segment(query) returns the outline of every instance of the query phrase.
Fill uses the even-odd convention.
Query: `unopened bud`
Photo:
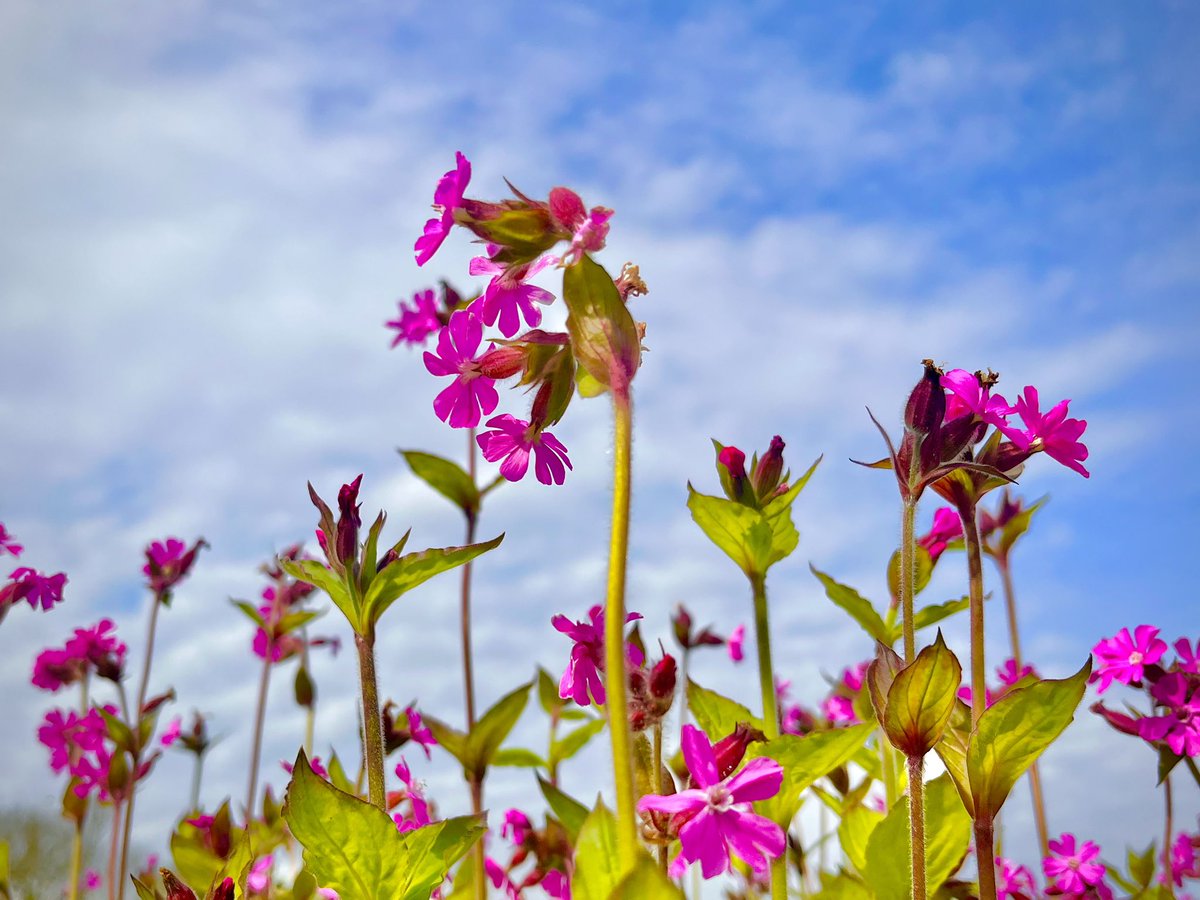
[[[745,468],[745,454],[738,448],[731,446],[727,446],[720,450],[718,457],[720,479],[727,496],[733,500],[741,503],[747,492],[747,480]]]
[[[671,655],[667,654],[655,665],[650,675],[649,682],[650,695],[658,699],[669,699],[673,698],[676,686],[676,661]]]
[[[676,612],[671,621],[677,643],[684,649],[689,649],[691,645],[690,641],[691,635],[692,619],[689,612],[681,604],[676,607]]]
[[[910,393],[905,410],[905,424],[908,429],[923,435],[930,434],[941,426],[944,417],[946,404],[945,391],[941,384],[942,370],[935,365],[932,360],[927,359],[923,361],[925,369],[922,378]]]
[[[1140,736],[1137,720],[1131,717],[1110,709],[1101,702],[1097,702],[1090,707],[1091,712],[1101,715],[1116,731],[1135,736]]]
[[[765,736],[763,732],[744,723],[739,723],[731,734],[717,742],[713,747],[713,751],[718,770],[718,778],[723,779],[729,776],[741,762],[750,743],[765,740]]]
[[[185,885],[168,869],[161,868],[160,875],[167,893],[167,900],[197,900],[195,893]],[[232,878],[226,880],[231,882]]]
[[[586,216],[587,210],[580,196],[571,189],[563,187],[555,187],[550,191],[548,202],[550,216],[555,226],[567,236],[571,235]]]
[[[525,367],[525,354],[522,349],[512,346],[501,346],[487,352],[479,360],[479,371],[483,376],[496,380],[502,380],[523,372]]]
[[[227,876],[220,885],[212,889],[210,900],[234,900],[235,894],[235,884],[233,878]]]
[[[357,501],[359,488],[363,476],[360,474],[353,482],[343,485],[338,494],[339,516],[336,529],[336,548],[338,557],[343,564],[352,564],[357,556],[358,542],[358,530],[362,526]]]
[[[783,451],[786,443],[777,435],[772,438],[768,451],[759,460],[753,474],[753,483],[756,494],[761,502],[766,502],[778,487],[783,473]]]

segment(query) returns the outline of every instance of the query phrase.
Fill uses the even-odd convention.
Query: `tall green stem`
[[[148,630],[145,659],[144,660],[136,707],[134,712],[140,718],[142,708],[145,702],[153,654],[159,608],[162,604],[162,597],[157,592],[154,596]]]
[[[986,706],[986,666],[984,636],[984,601],[981,545],[976,520],[975,509],[973,505],[968,509],[959,509],[963,528],[968,566],[969,584],[970,645],[971,655],[972,727],[976,725]]]
[[[908,756],[909,805],[911,840],[911,857],[913,900],[926,900],[925,818],[923,782],[923,756]]]
[[[995,873],[994,829],[992,820],[976,820],[974,824],[975,843],[978,866],[979,894],[980,900],[997,900],[997,887]]]
[[[1163,782],[1164,798],[1165,798],[1163,860],[1164,874],[1164,881],[1169,897],[1173,898],[1176,896],[1171,864],[1173,833],[1173,799],[1169,772]]]
[[[199,811],[199,797],[202,775],[204,751],[195,754],[196,758],[193,773],[190,800],[190,809],[193,811]]]
[[[467,562],[461,569],[460,619],[464,696],[467,732],[471,732],[475,725],[475,704],[471,624],[471,604],[472,562]],[[473,881],[476,900],[487,900],[487,881],[485,871],[485,851],[482,841],[477,841],[473,847],[474,875]],[[481,776],[473,776],[470,786],[472,813],[477,816],[483,815],[483,784]],[[476,484],[476,428],[468,428],[468,472],[472,485]],[[474,544],[477,512],[473,509],[468,509],[464,511],[466,519],[465,545]]]
[[[273,651],[273,642],[269,633],[260,677],[251,755],[245,812],[247,826],[255,817],[258,776],[265,719],[265,709],[267,704]]]
[[[365,763],[368,785],[368,796],[371,804],[386,812],[386,800],[384,783],[384,746],[374,653],[374,632],[368,636],[355,634],[355,642],[358,653],[362,699],[362,722]]]
[[[753,598],[759,677],[763,711],[763,731],[769,741],[779,737],[779,716],[771,652],[768,607],[764,575],[754,575],[750,578]],[[773,861],[771,867],[771,893],[773,900],[786,900],[787,894],[786,848],[784,853]]]
[[[607,701],[615,780],[618,860],[622,871],[630,871],[636,863],[637,837],[634,813],[634,792],[632,748],[628,716],[625,635],[625,593],[631,495],[632,407],[628,387],[612,386],[614,419],[614,490],[605,617],[605,670]]]
[[[917,505],[917,500],[905,500],[902,509],[902,531],[900,549],[900,592],[902,608],[902,617],[904,656],[905,663],[910,663],[915,655],[915,630],[913,620],[914,613],[915,575],[915,517]]]
[[[654,772],[653,779],[654,790],[658,793],[664,793],[664,787],[662,776],[663,725],[661,720],[655,723],[653,730],[653,739],[652,748]],[[665,844],[658,846],[657,857],[659,868],[665,874],[667,870],[667,848]]]
[[[916,499],[905,499],[902,508],[902,530],[900,552],[899,592],[901,599],[905,665],[911,664],[916,654],[914,616],[915,576],[915,517],[917,505]],[[910,846],[913,900],[926,900],[926,861],[923,770],[923,756],[909,756],[907,760],[910,828]]]
[[[1005,599],[1012,653],[1017,673],[1022,671],[1023,663],[1016,612],[1015,595],[1009,561],[1006,555],[993,557],[1001,576]],[[1038,763],[1035,759],[1028,771],[1028,776],[1033,806],[1035,826],[1042,856],[1049,857],[1048,830],[1045,802]]]

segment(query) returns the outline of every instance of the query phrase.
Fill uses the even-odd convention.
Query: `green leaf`
[[[382,570],[372,581],[363,601],[364,613],[364,625],[370,627],[375,624],[390,605],[402,595],[435,576],[465,564],[499,545],[504,538],[503,533],[490,541],[458,547],[432,549],[404,555]]]
[[[294,837],[302,844],[304,863],[321,885],[333,889],[348,900],[424,900],[442,882],[446,873],[486,831],[475,817],[460,817],[432,824],[401,835],[390,817],[380,809],[340,791],[314,774],[301,750],[296,760],[283,814]]]
[[[559,685],[544,668],[539,667],[536,675],[538,697],[540,705],[547,714],[552,716],[566,706],[568,702],[559,696]]]
[[[772,529],[761,512],[732,500],[698,493],[689,483],[688,507],[695,522],[714,544],[735,562],[749,578],[765,574],[766,568],[765,562],[770,556],[773,537]]]
[[[570,758],[580,751],[593,737],[604,729],[607,721],[603,718],[594,718],[569,732],[562,738],[553,742],[550,749],[550,765],[553,766],[562,761]]]
[[[1155,870],[1155,845],[1153,841],[1142,854],[1135,854],[1131,848],[1128,852],[1128,861],[1129,871],[1137,889],[1143,889],[1149,886]]]
[[[688,709],[700,727],[710,739],[714,743],[731,734],[739,723],[746,723],[761,729],[761,718],[755,716],[744,706],[714,691],[704,688],[689,679],[687,687]]]
[[[967,851],[971,834],[971,821],[960,803],[950,779],[943,775],[925,784],[926,834],[926,875],[928,896],[933,896],[950,875],[959,867]],[[892,809],[884,820],[873,830],[867,845],[863,874],[878,900],[907,900],[912,895],[911,880],[908,797],[904,796]]]
[[[327,766],[330,778],[330,782],[338,789],[354,796],[358,796],[353,782],[349,778],[336,752],[333,752]]]
[[[430,715],[422,713],[422,722],[427,726],[439,745],[457,759],[465,771],[470,771],[473,764],[473,760],[468,745],[468,738],[467,734]]]
[[[1072,720],[1084,692],[1091,665],[1091,658],[1078,672],[1067,679],[1041,681],[1028,687],[1011,690],[983,713],[971,738],[967,754],[967,770],[977,816],[995,817],[1016,781]]]
[[[609,900],[627,900],[632,897],[641,900],[685,900],[685,895],[657,865],[651,858],[643,853],[638,856],[634,869],[620,881],[609,896]]]
[[[967,755],[972,729],[970,707],[961,700],[957,700],[952,711],[949,723],[940,742],[934,748],[943,763],[957,790],[968,815],[973,816],[975,807],[971,792],[967,768]]]
[[[264,618],[257,608],[252,604],[246,601],[233,599],[231,598],[230,602],[241,611],[257,626],[265,629],[266,625]]]
[[[232,826],[228,800],[214,814],[212,831],[229,835],[230,850],[227,857],[219,857],[210,850],[204,833],[186,820],[179,822],[169,841],[174,870],[182,881],[190,885],[207,886],[229,874],[236,878],[253,860],[245,830]]]
[[[580,832],[589,814],[588,808],[553,785],[539,775],[538,782],[542,793],[555,817],[560,821],[568,833],[573,844],[578,840]]]
[[[801,478],[794,482],[785,493],[770,500],[763,508],[763,514],[772,533],[770,548],[763,567],[763,573],[771,566],[789,556],[798,546],[799,534],[791,518],[791,507],[796,498],[806,485],[824,457],[818,457]]]
[[[923,756],[938,743],[949,721],[957,699],[956,695],[961,682],[962,669],[960,663],[946,645],[939,630],[935,643],[922,649],[913,661],[897,674],[888,693],[883,727],[893,745],[907,756]]]
[[[611,277],[603,267],[584,254],[577,263],[565,269],[563,279],[563,299],[568,311],[566,326],[571,338],[573,353],[578,364],[599,383],[607,388],[617,385],[627,385],[636,372],[640,361],[640,339],[637,327]]]
[[[616,822],[613,814],[598,797],[596,806],[588,815],[580,831],[576,845],[574,871],[571,881],[571,900],[609,900],[621,881],[622,875],[617,850]]]
[[[914,625],[914,630],[920,630],[943,620],[959,612],[969,608],[969,596],[964,596],[957,599],[946,601],[940,604],[932,604],[915,611],[913,619]]]
[[[919,594],[927,587],[932,575],[934,563],[927,549],[919,544],[915,544],[914,563],[915,561],[914,597]],[[890,557],[887,565],[886,576],[890,597],[899,598],[900,594],[899,580],[900,574],[900,551],[896,549]]]
[[[131,875],[131,879],[133,883],[137,897],[141,900],[158,900],[158,896],[155,890],[145,884],[136,877]],[[7,892],[3,890],[4,885],[0,885],[0,897],[8,898]]]
[[[483,775],[493,757],[520,717],[527,703],[532,682],[527,682],[504,696],[485,712],[467,736],[467,754],[470,760],[469,774]]]
[[[865,866],[867,845],[872,832],[885,819],[885,815],[861,805],[852,809],[843,817],[838,829],[838,836],[843,851],[856,870],[861,873]]]
[[[871,638],[889,646],[894,642],[894,636],[872,604],[854,589],[835,580],[809,564],[814,575],[823,585],[828,598],[852,617]]]
[[[540,755],[530,749],[518,747],[500,748],[492,757],[490,765],[505,767],[547,768],[547,763]]]
[[[873,725],[862,724],[804,736],[784,735],[765,744],[753,745],[747,755],[768,757],[777,761],[784,770],[783,782],[779,793],[773,798],[758,803],[757,810],[785,828],[799,809],[801,793],[817,780],[850,760],[875,729]]]
[[[545,209],[536,207],[504,209],[491,218],[474,220],[473,228],[486,235],[487,240],[504,248],[494,259],[502,263],[529,262],[554,245],[559,239],[554,230]]]
[[[1023,534],[1027,532],[1031,524],[1033,514],[1047,502],[1049,496],[1043,496],[1031,505],[1009,520],[1002,529],[999,539],[996,543],[996,547],[1002,555],[1007,555],[1015,543]]]
[[[857,879],[843,871],[836,874],[820,871],[821,889],[818,893],[811,895],[812,900],[875,900],[869,889]]]
[[[291,560],[282,558],[277,561],[282,570],[297,580],[317,587],[325,592],[344,615],[355,630],[359,630],[359,612],[341,578],[322,563],[316,560]]]
[[[436,455],[414,450],[399,450],[415,475],[425,481],[429,486],[455,504],[465,515],[472,516],[478,512],[480,499],[478,489],[469,475],[455,462]]]
[[[599,395],[605,392],[606,388],[603,384],[586,371],[582,366],[577,366],[575,372],[576,384],[576,388],[581,397],[586,398],[591,398]]]

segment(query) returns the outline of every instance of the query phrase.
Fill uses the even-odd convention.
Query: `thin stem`
[[[310,701],[306,707],[304,749],[306,757],[312,758],[315,729],[315,709],[316,695],[314,687]],[[307,624],[300,628],[301,650],[300,667],[311,678],[309,642],[307,632]]]
[[[652,747],[654,772],[653,781],[655,792],[660,794],[664,792],[664,788],[662,776],[663,728],[661,720],[654,724]],[[660,845],[657,849],[657,859],[660,870],[665,874],[667,870],[667,845]]]
[[[997,889],[995,873],[995,858],[993,822],[989,820],[976,820],[974,824],[975,843],[977,854],[980,900],[997,900]]]
[[[118,890],[118,900],[123,900],[125,889],[126,875],[128,871],[128,857],[131,838],[134,804],[136,793],[136,772],[140,762],[135,759],[132,768],[133,772],[130,785],[124,824]]]
[[[196,753],[196,758],[193,775],[191,791],[190,808],[193,811],[199,811],[199,797],[202,774],[203,760],[204,752]]]
[[[473,881],[475,897],[479,900],[487,900],[487,879],[485,869],[485,849],[483,840],[477,840],[472,850],[474,866],[474,874]],[[483,806],[483,780],[482,775],[475,775],[469,781],[470,794],[473,812],[477,815],[481,815]]]
[[[911,662],[915,654],[914,602],[915,572],[914,532],[917,503],[915,500],[905,500],[902,507],[902,531],[900,549],[900,594],[903,614],[902,616],[904,659],[906,663]]]
[[[559,712],[557,708],[550,715],[550,719],[547,750],[547,759],[551,761],[549,771],[549,781],[552,786],[558,787],[558,761],[551,752],[557,737],[557,731],[559,723]]]
[[[779,718],[770,643],[768,607],[764,575],[755,575],[750,578],[752,587],[759,675],[763,712],[763,729],[768,741],[779,737]],[[786,846],[784,852],[771,863],[771,895],[774,900],[787,900],[787,875],[786,860]]]
[[[625,593],[631,495],[632,405],[627,386],[623,387],[614,384],[612,390],[614,418],[614,491],[605,617],[605,668],[607,703],[615,780],[618,859],[623,872],[634,868],[638,844],[634,813],[634,793],[632,748],[628,717],[625,635]]]
[[[257,783],[265,718],[265,712],[268,696],[273,646],[273,641],[269,634],[260,677],[255,724],[252,746],[245,812],[247,825],[255,818]]]
[[[88,797],[83,797],[79,805],[79,812],[75,819],[75,823],[71,859],[71,879],[69,889],[69,900],[78,900],[82,875],[83,841],[83,833],[88,805]],[[80,711],[82,716],[86,716],[89,708],[89,678],[86,672],[80,683]],[[72,748],[72,762],[77,762],[79,753],[78,749]]]
[[[984,604],[981,544],[976,522],[975,509],[973,505],[967,510],[959,510],[963,527],[969,574],[969,596],[972,710],[972,728],[976,725],[985,708],[986,700],[986,669],[984,635]],[[989,822],[989,836],[992,831]]]
[[[109,900],[115,900],[117,887],[116,869],[122,820],[121,816],[122,810],[122,804],[114,799],[113,810],[113,821],[107,870],[107,889]]]
[[[680,714],[679,721],[680,741],[682,746],[682,730],[688,719],[688,689],[690,648],[684,647],[681,652],[680,669]]]
[[[386,812],[386,801],[384,783],[384,747],[374,654],[374,634],[367,637],[356,633],[355,641],[358,652],[361,684],[365,764],[367,776],[369,803]]]
[[[915,755],[908,757],[909,796],[913,900],[926,900],[925,824],[923,780],[923,756]]]
[[[157,621],[159,609],[162,604],[161,594],[155,593],[149,622],[145,656],[137,698],[136,713],[140,719],[142,708],[145,702],[156,634]]]
[[[1173,799],[1169,772],[1163,782],[1163,786],[1165,802],[1164,827],[1164,839],[1162,859],[1164,870],[1164,881],[1169,897],[1174,898],[1176,895],[1171,862],[1172,856],[1173,826]]]
[[[464,695],[467,732],[472,732],[476,722],[471,625],[471,605],[472,563],[468,562],[462,567],[461,580],[460,620]],[[483,843],[479,840],[472,849],[475,869],[473,881],[476,900],[487,900],[487,884]],[[476,429],[472,427],[468,429],[467,441],[468,473],[472,483],[476,485]],[[471,781],[472,814],[481,817],[483,809],[483,785],[481,776]],[[465,545],[474,544],[476,523],[476,510],[466,509]]]
[[[1016,612],[1015,595],[1010,567],[1007,556],[994,555],[993,558],[1000,573],[1005,599],[1012,653],[1017,673],[1022,672],[1023,662]],[[1042,856],[1049,857],[1048,829],[1043,790],[1038,764],[1035,759],[1028,771],[1028,776],[1033,806],[1035,826]]]

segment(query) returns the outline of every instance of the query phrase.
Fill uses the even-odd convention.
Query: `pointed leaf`
[[[575,359],[596,381],[608,388],[616,385],[627,385],[636,372],[640,361],[640,339],[637,326],[629,312],[612,278],[603,267],[584,254],[577,263],[565,269],[563,279],[563,299],[568,311],[567,326]]]
[[[253,622],[260,628],[266,628],[265,620],[257,608],[252,604],[246,601],[233,599],[231,598],[230,602],[247,616]]]
[[[562,738],[554,741],[550,750],[550,762],[551,766],[570,758],[580,751],[592,738],[604,729],[607,721],[603,718],[594,718],[569,732]]]
[[[1041,681],[1028,687],[1012,689],[983,713],[971,738],[967,756],[967,768],[976,814],[995,817],[1016,781],[1048,746],[1057,738],[1071,721],[1085,690],[1092,663],[1090,659],[1075,675],[1066,679]]]
[[[928,549],[916,543],[914,557],[915,565],[914,596],[918,595],[927,587],[932,575],[934,565]],[[886,573],[890,596],[897,599],[900,595],[899,581],[900,571],[900,550],[895,550],[889,560]]]
[[[566,705],[568,701],[560,697],[558,684],[544,668],[539,667],[537,671],[537,687],[539,703],[547,715],[554,715],[556,711],[560,711]]]
[[[838,836],[843,851],[856,870],[861,873],[865,866],[867,845],[872,832],[885,818],[884,814],[863,806],[859,806],[852,809],[843,817],[838,829]]]
[[[299,560],[279,559],[278,563],[283,570],[297,580],[317,587],[325,592],[344,615],[355,630],[359,630],[359,618],[358,611],[342,579],[322,563],[316,560]]]
[[[499,545],[504,538],[502,534],[490,541],[460,547],[442,548],[433,548],[403,556],[381,571],[373,580],[363,602],[365,614],[363,623],[373,626],[392,603],[405,593],[437,575],[465,564]]]
[[[829,599],[849,614],[872,639],[890,646],[893,640],[891,632],[871,603],[851,587],[840,583],[811,565],[810,569],[814,575],[822,584]]]
[[[770,556],[773,533],[762,513],[742,504],[723,498],[697,493],[689,483],[688,507],[695,522],[714,544],[735,562],[748,577],[765,574],[765,562]]]
[[[399,450],[414,474],[457,506],[464,514],[470,516],[478,512],[480,496],[479,492],[470,476],[455,462],[436,455],[414,450]]]
[[[818,457],[801,478],[794,482],[785,493],[768,501],[763,510],[763,514],[771,531],[771,542],[769,552],[763,564],[763,572],[773,565],[789,556],[798,547],[799,535],[791,516],[791,507],[795,499],[804,488],[824,457]]]
[[[940,742],[933,748],[942,761],[958,792],[965,809],[969,816],[974,816],[974,803],[971,793],[967,767],[967,754],[972,730],[970,707],[959,699],[954,707],[947,727]]]
[[[530,749],[518,747],[500,748],[493,756],[490,763],[491,766],[537,768],[548,768],[546,761],[539,755]]]
[[[949,721],[957,699],[956,694],[961,683],[962,667],[946,645],[939,630],[936,642],[922,649],[913,661],[897,674],[888,694],[883,726],[891,743],[907,756],[923,756],[938,743]]]
[[[779,793],[776,797],[757,803],[757,810],[785,828],[799,809],[801,793],[818,779],[849,761],[874,731],[874,725],[862,724],[804,736],[784,735],[765,744],[752,745],[747,755],[774,758],[784,769],[784,779]]]
[[[616,821],[613,814],[598,797],[597,804],[584,821],[576,845],[574,871],[571,881],[571,900],[609,900],[623,877],[617,851]]]
[[[583,825],[589,814],[588,808],[553,785],[539,775],[538,783],[542,793],[555,817],[561,822],[570,837],[572,844],[576,843]]]
[[[685,895],[655,863],[650,857],[640,853],[634,869],[620,881],[609,896],[609,900],[626,900],[631,897],[640,900],[685,900]]]
[[[716,692],[702,687],[689,679],[687,687],[688,709],[700,727],[713,743],[731,734],[739,723],[747,723],[761,730],[762,722],[761,717],[756,717],[744,706]]]
[[[440,720],[422,712],[421,721],[427,726],[439,745],[457,759],[463,767],[465,771],[469,771],[473,763],[468,745],[468,738],[466,733],[452,727]]]
[[[485,712],[467,736],[467,754],[470,759],[473,772],[482,775],[493,757],[520,717],[527,703],[532,682],[528,682],[504,696]]]
[[[913,618],[914,630],[920,630],[943,620],[951,616],[969,608],[969,596],[964,595],[960,598],[926,606],[916,611]]]

